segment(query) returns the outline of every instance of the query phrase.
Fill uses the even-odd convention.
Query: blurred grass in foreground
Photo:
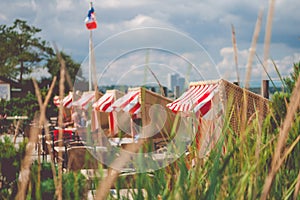
[[[287,106],[291,95],[288,91],[283,92],[278,92],[274,95],[270,105],[270,112],[262,122],[259,121],[259,113],[256,113],[252,120],[248,122],[244,132],[236,133],[230,125],[230,109],[227,113],[222,135],[216,146],[205,159],[196,159],[195,167],[187,168],[187,158],[182,157],[168,167],[153,172],[151,177],[145,173],[136,175],[129,180],[122,177],[118,179],[117,185],[127,185],[131,188],[135,188],[137,190],[129,190],[129,194],[135,199],[144,199],[143,191],[146,191],[146,199],[243,199],[257,199],[261,198],[266,178],[271,170],[272,159],[277,146],[279,136],[279,132],[285,118]],[[283,161],[275,176],[270,190],[268,194],[268,199],[300,199],[300,197],[296,190],[299,183],[300,157],[299,158],[300,146],[299,142],[300,124],[300,114],[299,107],[297,111],[294,115],[294,120],[287,122],[291,124],[291,128],[288,133],[287,139],[281,154]],[[290,78],[285,79],[286,83],[296,83],[300,72],[299,67],[300,63],[296,63],[294,67],[295,71]],[[117,195],[118,199],[128,199],[121,195],[117,186]],[[190,153],[196,154],[197,149],[193,146]],[[294,95],[300,95],[300,91],[294,91]],[[115,199],[111,195],[109,199]],[[226,151],[221,150],[225,147]],[[261,130],[261,134],[257,133]]]

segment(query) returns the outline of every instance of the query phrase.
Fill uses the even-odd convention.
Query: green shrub
[[[2,139],[4,140],[0,140],[0,172],[1,180],[0,195],[0,199],[11,199],[16,195],[17,189],[17,180],[19,173],[21,165],[21,162],[24,157],[26,148],[27,140],[28,139],[24,139],[24,141],[19,144],[19,148],[16,148],[14,144],[8,136],[6,136]]]
[[[41,184],[39,193],[37,190],[37,183],[38,163],[34,162],[31,168],[31,195],[30,199],[43,199],[49,200],[56,199],[55,194],[55,187],[53,178],[53,174],[51,168],[51,163],[47,162],[41,162]],[[62,187],[63,185],[63,199],[65,200],[72,199],[76,199],[80,200],[82,199],[86,199],[87,195],[87,183],[86,179],[82,173],[78,172],[79,173],[72,172],[68,172],[63,174]],[[57,170],[56,166],[56,174],[58,174]]]

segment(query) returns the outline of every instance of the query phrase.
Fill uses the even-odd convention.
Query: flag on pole
[[[92,30],[97,28],[97,23],[96,21],[95,12],[91,1],[91,6],[88,12],[88,14],[85,20],[86,26],[88,30]]]

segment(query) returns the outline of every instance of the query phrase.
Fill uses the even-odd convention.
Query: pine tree
[[[42,30],[33,26],[29,26],[26,21],[16,19],[12,26],[0,25],[0,75],[5,76],[12,79],[18,79],[21,84],[24,75],[31,73],[33,69],[39,67],[40,62],[52,55],[53,55],[53,49],[47,44],[48,43],[36,35]]]

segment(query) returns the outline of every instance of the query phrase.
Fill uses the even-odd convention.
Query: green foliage
[[[73,82],[75,81],[75,77],[76,75],[80,76],[82,75],[82,71],[78,71],[80,67],[80,64],[75,62],[70,56],[63,52],[60,52],[61,56],[65,63],[66,67],[67,70],[70,75],[71,81]],[[60,79],[60,68],[61,66],[59,61],[57,57],[55,56],[51,57],[49,57],[45,66],[48,68],[48,72],[53,76],[51,77],[57,76],[58,80]]]
[[[277,135],[268,129],[271,116],[267,116],[266,120],[262,128],[262,135],[257,134],[259,124],[257,118],[248,124],[248,128],[243,138],[234,133],[230,127],[224,131],[224,140],[220,139],[215,148],[211,151],[209,156],[196,162],[196,166],[189,168],[186,167],[186,158],[182,157],[168,167],[149,173],[143,173],[137,174],[131,179],[124,177],[120,177],[117,182],[117,193],[114,198],[110,196],[111,199],[130,199],[126,196],[122,197],[120,188],[134,188],[137,190],[129,190],[129,195],[136,199],[145,199],[142,195],[143,189],[147,194],[147,199],[190,199],[194,200],[209,199],[258,199],[260,198],[265,179],[269,172],[269,168],[274,150]],[[300,145],[298,142],[292,149],[285,162],[276,176],[273,186],[269,195],[269,199],[291,199],[295,186],[300,167],[300,160],[298,155],[300,150]],[[288,139],[287,147],[291,145],[299,135],[300,128],[299,123],[299,115]],[[223,153],[223,146],[227,150]],[[256,130],[254,133],[249,130]]]
[[[50,199],[48,200],[56,199],[55,194],[55,187],[52,173],[51,168],[51,163],[47,162],[41,163],[41,187],[39,193],[37,190],[37,183],[38,163],[34,162],[31,168],[31,174],[30,178],[31,182],[31,199]],[[86,199],[87,189],[87,183],[86,179],[82,173],[78,172],[79,173],[73,172],[68,172],[63,174],[63,199],[73,199],[77,200]],[[57,170],[56,166],[56,174],[58,174]]]
[[[10,116],[29,116],[30,119],[33,119],[34,114],[39,108],[37,100],[37,98],[34,94],[30,93],[26,93],[28,94],[23,98],[13,98],[9,101],[5,102],[4,107],[4,111],[5,113],[9,113]]]
[[[37,160],[32,164],[31,168],[30,179],[30,187],[29,189],[30,199],[53,199],[54,194],[55,190],[55,186],[53,181],[53,177],[51,169],[51,163],[47,162],[42,162],[40,168],[41,172],[40,170],[41,183],[40,188],[37,187],[38,179],[38,175],[37,177],[38,171],[38,164]]]
[[[6,35],[9,35],[7,28],[5,25],[0,25],[0,65],[0,75],[8,76],[16,76],[16,72],[13,67],[12,69],[9,65],[10,61],[11,63],[10,59],[13,55],[13,53],[14,52],[10,51],[10,42],[12,42],[8,40],[8,36]]]
[[[190,168],[186,165],[188,161],[183,156],[169,166],[150,173],[142,173],[136,174],[132,177],[120,176],[116,183],[117,199],[121,199],[120,188],[136,188],[130,192],[134,199],[144,199],[143,190],[147,193],[149,199],[250,199],[259,199],[261,194],[265,179],[268,174],[278,135],[278,131],[286,115],[287,106],[296,81],[300,73],[300,63],[295,63],[292,75],[284,79],[287,91],[275,93],[271,101],[271,112],[261,124],[256,116],[248,125],[243,133],[237,133],[229,126],[222,130],[223,136],[208,156],[203,159],[196,159],[196,165]],[[295,115],[295,121],[291,122],[292,127],[288,136],[286,146],[289,150],[282,166],[276,175],[268,199],[291,199],[295,188],[300,167],[300,159],[299,155],[300,147],[298,140],[300,129],[300,116],[298,111]],[[0,199],[8,199],[15,191],[7,182],[16,180],[20,166],[21,159],[24,155],[26,145],[21,145],[18,151],[7,138],[0,145],[1,174],[6,182],[6,188],[1,187]],[[35,191],[37,180],[37,163],[34,163],[31,170],[31,199],[55,199],[55,190],[50,163],[41,163],[41,187],[40,191]],[[84,199],[87,191],[86,180],[81,173],[63,173],[63,199]],[[0,102],[0,109],[11,115],[27,115],[31,118],[38,109],[35,95],[28,93],[25,98],[14,99],[10,102]],[[13,64],[17,66],[20,60],[13,58],[11,53],[1,54],[6,48],[10,48],[10,44],[5,42],[7,38],[5,34],[10,34],[17,26],[11,29],[1,25],[0,30],[0,49],[0,73],[6,73],[15,76],[20,73],[5,67]],[[72,80],[75,78],[79,65],[73,62],[70,57],[62,53]],[[52,75],[59,75],[59,64],[56,58],[48,56],[46,66]],[[197,152],[196,148],[191,148],[191,155]],[[18,58],[31,58],[24,54]],[[230,122],[231,115],[224,120]],[[10,169],[4,170],[8,162]],[[25,62],[33,61],[29,59]]]
[[[273,114],[274,119],[273,123],[274,123],[279,127],[286,115],[287,109],[287,105],[290,101],[291,92],[293,91],[296,82],[300,74],[300,62],[296,63],[294,63],[293,67],[293,71],[290,75],[290,76],[283,79],[284,83],[283,84],[287,86],[287,91],[277,92],[275,92],[272,98],[271,103],[271,111]]]
[[[14,144],[8,136],[5,136],[3,140],[4,141],[0,140],[0,173],[1,180],[0,195],[0,199],[11,199],[16,195],[17,189],[17,180],[18,176],[21,166],[21,162],[25,155],[26,145],[28,141],[26,139],[22,142],[19,144],[19,148],[16,148]]]
[[[74,199],[76,200],[85,199],[87,194],[87,183],[86,179],[82,173],[78,172],[79,173],[73,172],[68,172],[70,173],[65,173],[63,176],[63,199]]]
[[[72,85],[75,81],[75,77],[77,76],[81,77],[82,76],[82,72],[80,68],[80,64],[74,61],[70,56],[63,52],[60,52],[61,56],[65,63],[66,69],[70,78],[71,83]],[[51,75],[51,79],[52,78],[55,76],[57,76],[57,81],[58,80],[60,80],[60,71],[61,65],[57,57],[58,56],[52,56],[47,59],[45,66],[48,70],[48,71]],[[65,91],[68,91],[72,89],[68,83],[68,79],[65,83]],[[54,89],[58,94],[58,81],[56,83],[55,89]]]
[[[8,27],[5,25],[0,25],[0,39],[1,43],[0,54],[0,67],[1,65],[0,75],[15,79],[19,78],[19,82],[22,82],[23,78],[23,75],[31,73],[33,68],[38,66],[39,63],[50,55],[53,55],[53,51],[44,40],[43,40],[35,35],[42,31],[34,26],[29,26],[26,21],[16,19],[12,26]]]
[[[275,92],[272,98],[272,100],[270,106],[274,117],[273,119],[274,123],[278,125],[282,123],[284,121],[281,121],[285,118],[287,110],[287,103],[289,103],[290,94],[289,93],[279,92]]]
[[[10,137],[6,136],[4,136],[3,140],[4,141],[0,140],[0,159],[1,161],[0,165],[1,167],[1,163],[4,164],[3,159],[12,159],[13,161],[13,166],[17,167],[19,170],[20,166],[20,162],[23,157],[24,157],[26,148],[27,140],[28,139],[24,139],[23,142],[20,143],[18,148],[16,148]]]
[[[53,200],[54,198],[55,191],[55,187],[53,179],[46,179],[41,182],[41,199],[49,200]],[[37,199],[39,199],[38,197]]]
[[[288,90],[288,93],[291,93],[293,90],[296,82],[300,74],[300,62],[296,63],[294,63],[293,67],[293,71],[290,75],[290,77],[285,78],[284,81],[287,86]]]
[[[0,151],[1,149],[0,154],[1,152],[0,156],[0,159],[16,157],[17,153],[17,150],[14,145],[10,138],[7,136],[5,136],[4,139],[4,141],[0,140]]]
[[[39,107],[37,97],[36,95],[30,92],[28,92],[25,97],[19,98],[13,98],[9,101],[0,100],[0,107],[1,113],[5,113],[9,116],[28,116],[28,120],[24,122],[24,125],[28,125],[29,122],[33,120],[35,113],[39,111]],[[53,116],[55,112],[56,115],[57,108],[50,102],[47,106],[47,117]],[[47,94],[47,88],[42,88],[41,91],[42,99],[46,99],[45,98]]]
[[[287,106],[289,102],[292,90],[296,81],[299,76],[299,63],[294,66],[294,71],[289,78],[284,79],[288,89],[286,92],[276,92],[271,101],[271,113],[264,119],[263,124],[259,122],[258,116],[248,123],[245,131],[241,133],[236,133],[230,126],[223,129],[222,134],[224,138],[220,139],[215,148],[211,151],[209,156],[196,162],[196,166],[190,169],[185,166],[186,160],[179,159],[169,167],[153,172],[152,178],[145,178],[146,173],[137,175],[131,184],[138,191],[143,190],[147,191],[147,199],[190,199],[194,200],[209,199],[259,199],[267,176],[269,172],[273,154],[277,143],[278,133],[286,114]],[[299,139],[300,127],[300,117],[299,112],[295,114],[295,120],[291,122],[292,126],[285,145],[288,151],[285,152],[287,155],[274,179],[268,199],[293,199],[293,195],[298,179],[298,175],[300,167],[300,159],[299,155],[300,147]],[[123,178],[118,180],[119,188],[123,184],[128,183],[128,179]],[[130,191],[134,199],[142,199],[138,192]],[[121,193],[117,190],[117,199],[122,199]],[[230,122],[230,116],[224,120]],[[224,153],[222,147],[227,150]]]

